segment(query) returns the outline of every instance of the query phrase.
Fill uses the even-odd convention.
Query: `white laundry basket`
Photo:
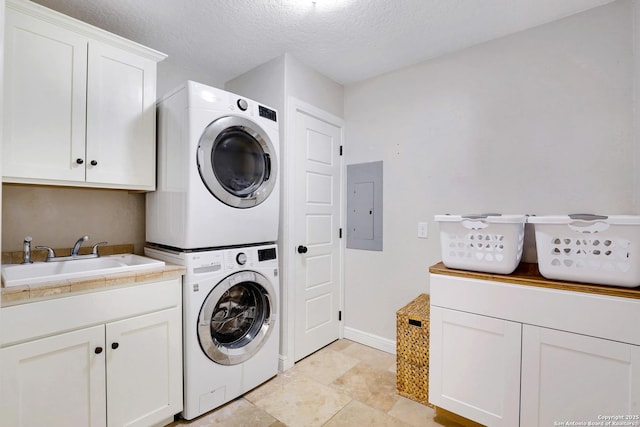
[[[504,274],[511,274],[518,265],[522,255],[524,239],[524,227],[527,220],[526,215],[515,215],[483,214],[481,215],[435,215],[435,221],[439,222],[442,262],[449,268]]]
[[[599,215],[580,214],[578,215],[542,216],[531,216],[528,221],[534,224],[535,229],[537,253],[540,273],[546,278],[625,287],[640,287],[640,216],[628,215],[603,216]]]

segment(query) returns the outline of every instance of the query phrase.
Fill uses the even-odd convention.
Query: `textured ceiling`
[[[36,2],[168,54],[172,63],[190,69],[203,71],[224,82],[284,53],[290,53],[304,63],[342,84],[356,82],[459,49],[568,16],[613,1],[608,0],[292,0],[36,0]]]

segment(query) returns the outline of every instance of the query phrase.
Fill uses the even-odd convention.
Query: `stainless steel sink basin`
[[[36,284],[59,280],[125,272],[134,272],[161,267],[165,266],[165,262],[146,257],[133,254],[104,256],[97,258],[72,260],[56,262],[38,262],[31,264],[19,264],[3,265],[1,270],[2,281],[5,287]]]

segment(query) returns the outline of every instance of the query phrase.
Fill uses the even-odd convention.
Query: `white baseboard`
[[[366,345],[391,354],[396,354],[396,341],[381,337],[370,333],[347,327],[344,327],[344,338],[361,344]]]
[[[293,367],[294,363],[292,359],[282,355],[279,355],[278,368],[279,372],[283,372]]]

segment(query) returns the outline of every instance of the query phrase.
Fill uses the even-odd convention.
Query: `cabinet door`
[[[49,179],[75,181],[84,181],[86,86],[87,39],[73,32],[8,8],[6,12],[5,35],[4,127],[3,136],[2,171],[6,182],[29,182],[34,179]],[[76,163],[77,158],[82,164]]]
[[[548,426],[567,421],[582,422],[600,422],[602,416],[640,414],[640,350],[638,346],[555,330],[525,325],[523,332],[522,393],[521,426]],[[637,423],[639,419],[630,419]]]
[[[88,54],[87,123],[87,182],[151,190],[155,189],[155,103],[156,65],[154,61],[102,43],[90,41]]]
[[[182,411],[182,366],[181,311],[176,308],[107,324],[106,328],[107,356],[107,376],[108,426],[150,426]]]
[[[521,324],[513,322],[431,306],[430,321],[429,399],[432,404],[488,426],[499,426],[512,427],[518,425],[520,395]]]
[[[104,326],[96,326],[0,349],[0,358],[2,365],[0,376],[0,426],[7,427],[26,426],[49,426],[53,427],[84,426],[105,426],[106,415],[105,376]]]

